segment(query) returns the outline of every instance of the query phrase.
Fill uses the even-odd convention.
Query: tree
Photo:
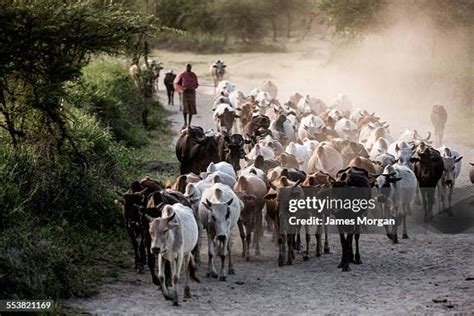
[[[51,0],[39,0],[37,1],[9,1],[0,3],[0,79],[0,108],[4,122],[0,126],[8,131],[12,143],[16,146],[22,140],[39,141],[43,143],[42,149],[47,155],[55,147],[61,146],[65,139],[74,147],[74,141],[69,134],[66,127],[67,113],[62,104],[62,99],[65,95],[64,84],[79,77],[83,66],[87,64],[94,54],[112,54],[139,51],[144,39],[162,29],[155,18],[124,10],[120,6],[91,2],[66,1],[61,4]]]

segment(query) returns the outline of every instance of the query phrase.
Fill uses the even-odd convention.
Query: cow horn
[[[144,217],[148,222],[152,222],[155,218],[150,216],[151,215],[145,214],[144,213]]]

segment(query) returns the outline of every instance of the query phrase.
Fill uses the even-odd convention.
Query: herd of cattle
[[[146,260],[154,283],[161,287],[164,296],[178,305],[178,286],[181,269],[185,270],[185,296],[189,296],[188,276],[196,280],[195,262],[200,263],[200,236],[206,232],[208,245],[208,263],[207,276],[226,280],[225,264],[228,260],[227,274],[234,274],[231,248],[233,227],[238,227],[242,243],[242,255],[248,262],[251,246],[255,248],[255,256],[260,254],[260,243],[267,228],[278,242],[278,265],[291,264],[295,257],[294,251],[301,248],[300,234],[285,230],[281,222],[281,193],[284,188],[294,198],[303,198],[310,188],[314,194],[330,194],[331,188],[338,187],[362,188],[376,199],[384,217],[394,219],[396,224],[386,228],[387,235],[393,243],[398,243],[397,226],[403,226],[403,239],[407,238],[406,218],[421,196],[425,222],[432,221],[436,191],[439,197],[439,210],[450,215],[453,188],[461,169],[462,157],[455,149],[443,146],[436,149],[431,146],[430,133],[423,139],[416,130],[404,130],[397,139],[390,134],[389,124],[374,114],[361,109],[354,109],[349,99],[343,95],[339,96],[328,106],[322,100],[298,94],[292,95],[285,104],[277,100],[278,88],[270,81],[246,95],[226,80],[219,82],[212,111],[216,129],[205,131],[202,127],[193,126],[182,130],[176,145],[176,155],[180,163],[180,175],[174,183],[165,186],[147,177],[132,184],[119,203],[122,208],[126,225],[135,253],[135,266],[142,273]],[[344,272],[349,270],[349,263],[360,264],[359,241],[360,229],[359,225],[338,225],[342,254],[339,266]],[[443,106],[435,105],[431,115],[437,147],[442,144],[447,114]],[[316,257],[329,252],[327,226],[316,229]],[[342,219],[364,216],[364,212],[355,213],[349,210],[327,210],[318,216]],[[306,247],[303,251],[303,259],[308,259],[310,234],[306,228]],[[220,268],[217,274],[214,257],[220,257]],[[155,255],[158,259],[158,277],[155,273]],[[168,288],[172,283],[174,293],[170,294]]]

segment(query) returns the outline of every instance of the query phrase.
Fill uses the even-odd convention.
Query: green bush
[[[145,100],[135,85],[124,66],[115,60],[107,59],[106,60],[98,59],[93,61],[82,70],[83,74],[79,81],[69,84],[67,88],[68,97],[67,102],[77,107],[84,108],[87,112],[96,116],[104,127],[110,130],[117,141],[124,142],[127,146],[140,147],[147,144],[147,139],[143,125],[142,118],[142,114],[146,106],[152,106],[157,104],[145,104],[151,102]]]
[[[0,193],[0,220],[1,228],[16,223],[19,217],[33,215],[38,216],[42,222],[58,218],[63,218],[70,222],[87,224],[91,227],[109,227],[118,225],[120,218],[112,201],[116,198],[116,190],[118,186],[126,186],[128,169],[133,167],[133,161],[128,151],[125,147],[114,142],[110,133],[104,130],[93,117],[77,109],[71,109],[71,113],[74,118],[69,127],[72,136],[80,153],[86,158],[86,164],[79,160],[75,151],[69,143],[65,143],[52,160],[38,153],[39,143],[26,143],[15,149],[10,145],[0,146],[0,176],[5,182]],[[7,137],[4,132],[3,137]]]

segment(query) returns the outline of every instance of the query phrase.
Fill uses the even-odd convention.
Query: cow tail
[[[193,280],[196,282],[200,283],[200,279],[196,276],[196,267],[194,257],[191,253],[188,267],[189,271],[189,274],[192,280]]]

